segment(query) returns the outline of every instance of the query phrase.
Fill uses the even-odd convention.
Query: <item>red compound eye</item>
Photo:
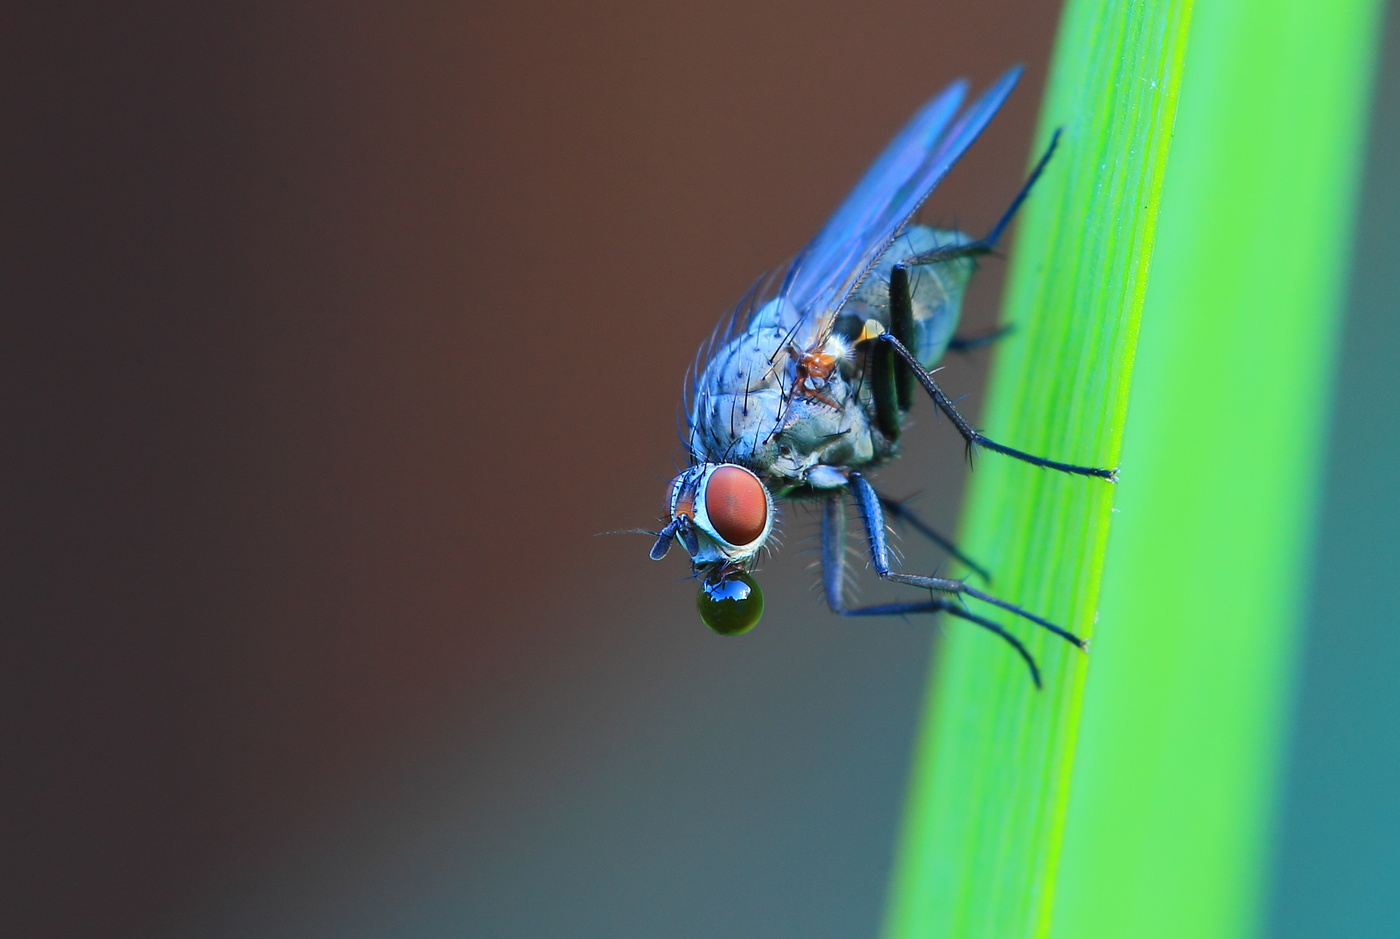
[[[729,544],[740,546],[747,545],[758,539],[763,533],[768,521],[768,500],[762,483],[753,473],[736,465],[724,465],[715,469],[709,476],[705,494],[705,509],[710,523],[716,533]]]

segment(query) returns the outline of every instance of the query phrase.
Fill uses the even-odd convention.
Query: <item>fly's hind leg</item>
[[[1049,146],[1007,211],[988,235],[976,241],[958,245],[949,245],[907,258],[892,267],[889,289],[890,302],[888,334],[896,340],[897,346],[907,348],[916,340],[909,268],[937,264],[965,257],[974,257],[991,252],[1053,153],[1059,137],[1057,129]],[[877,427],[892,442],[899,440],[903,416],[912,406],[915,378],[914,374],[897,366],[895,348],[877,342],[871,352],[869,371]],[[985,336],[968,338],[953,337],[948,348],[965,351],[991,343],[1010,330],[1004,326]]]
[[[954,335],[947,343],[947,350],[956,353],[965,353],[989,346],[1003,338],[1013,331],[1014,327],[1010,324],[1001,326],[981,334],[969,336]]]
[[[1042,173],[1056,149],[1060,135],[1058,128],[1053,134],[1050,143],[1007,210],[988,234],[981,239],[961,244],[948,244],[904,259],[892,269],[890,294],[892,307],[891,315],[892,321],[902,314],[909,322],[909,327],[912,332],[912,301],[910,297],[908,268],[936,264],[969,257],[973,258],[991,253]],[[953,352],[966,352],[992,344],[1012,332],[1013,326],[1004,325],[982,335],[966,337],[953,336],[946,347]],[[898,341],[907,347],[912,337],[895,329],[892,322],[890,331]],[[912,377],[904,379],[912,383]]]
[[[974,429],[957,410],[953,402],[939,387],[930,373],[909,350],[909,337],[900,335],[893,326],[904,317],[912,321],[912,301],[908,269],[913,266],[939,263],[961,257],[977,256],[991,251],[1045,167],[1054,151],[1060,134],[1057,130],[1049,146],[1007,211],[988,235],[979,240],[960,245],[950,245],[908,258],[892,268],[890,286],[890,329],[879,335],[877,346],[888,346],[894,358],[901,360],[906,368],[897,370],[908,381],[917,381],[954,425],[965,440],[970,458],[974,447],[979,446],[1034,465],[1072,474],[1096,477],[1116,481],[1116,470],[1071,464],[1047,459],[997,443]]]
[[[964,257],[976,257],[991,253],[1044,170],[1057,147],[1061,131],[1056,129],[1045,151],[1006,211],[989,233],[980,239],[962,244],[949,244],[905,259],[899,266],[907,267],[934,264]]]

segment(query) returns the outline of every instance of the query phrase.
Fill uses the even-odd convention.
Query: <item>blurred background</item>
[[[825,612],[809,568],[815,523],[799,509],[784,518],[785,547],[762,574],[769,612],[752,635],[722,640],[699,624],[684,561],[647,562],[647,538],[595,533],[654,524],[679,452],[674,421],[682,376],[697,346],[755,276],[800,248],[911,110],[956,76],[983,86],[1016,61],[1028,66],[1020,90],[926,208],[926,219],[983,231],[1021,183],[1057,14],[1051,3],[979,3],[572,5],[152,3],[16,10],[5,17],[4,397],[7,413],[4,657],[4,924],[25,936],[872,936],[878,928],[917,712],[939,623],[847,623]],[[1397,434],[1395,265],[1399,242],[1400,38],[1392,25],[1380,81],[1316,571],[1319,577],[1287,781],[1271,935],[1380,935],[1400,914],[1397,699],[1392,683],[1400,509],[1390,479]],[[908,454],[881,479],[943,530],[954,530],[965,471],[954,431],[919,411]],[[992,259],[974,285],[964,320],[971,331],[995,322],[1003,265]],[[976,413],[985,353],[951,362],[946,381]]]

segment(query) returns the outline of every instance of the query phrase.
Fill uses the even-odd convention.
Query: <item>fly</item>
[[[984,238],[910,223],[915,212],[1002,106],[1021,74],[1018,66],[965,108],[966,81],[958,81],[927,103],[895,137],[822,229],[789,264],[759,279],[703,346],[687,381],[683,437],[690,465],[670,482],[666,519],[649,556],[659,561],[678,540],[689,556],[700,587],[697,603],[702,620],[718,633],[739,634],[757,625],[764,601],[750,570],[772,534],[776,501],[815,500],[823,505],[821,543],[822,578],[827,605],[842,616],[889,616],[941,612],[975,623],[1009,643],[1024,660],[1037,687],[1041,679],[1035,660],[1017,637],[961,601],[971,598],[1032,622],[1083,650],[1086,641],[1040,616],[958,580],[900,572],[891,568],[885,535],[887,518],[903,521],[966,562],[951,544],[874,486],[867,474],[897,453],[904,419],[920,386],[961,434],[970,453],[978,446],[1039,467],[1116,482],[1116,471],[1054,461],[997,443],[970,426],[939,386],[932,371],[946,350],[976,343],[954,335],[966,286],[980,256],[991,251],[1049,161],[1058,140],[1056,135],[1003,216]],[[845,599],[846,501],[857,507],[871,565],[881,579],[921,589],[925,598],[853,607]]]

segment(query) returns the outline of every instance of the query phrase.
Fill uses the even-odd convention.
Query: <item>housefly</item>
[[[910,223],[913,215],[1004,103],[1021,74],[1016,67],[966,107],[967,82],[956,82],[923,106],[881,154],[819,233],[791,262],[760,279],[720,324],[697,358],[685,385],[683,440],[689,463],[669,484],[665,521],[649,555],[659,561],[678,540],[688,554],[699,586],[698,606],[702,621],[718,632],[737,635],[753,627],[762,613],[763,597],[750,571],[773,531],[776,502],[805,499],[822,505],[821,558],[825,602],[842,616],[897,616],[941,611],[979,625],[1007,641],[1028,665],[1034,683],[1041,684],[1036,662],[1017,637],[964,602],[969,598],[1030,621],[1082,649],[1085,641],[1040,616],[958,580],[893,570],[886,541],[886,518],[905,521],[961,558],[957,551],[898,502],[881,494],[868,476],[897,453],[904,420],[920,387],[961,434],[969,451],[981,447],[1050,470],[1115,481],[1116,471],[1049,460],[997,443],[969,425],[931,372],[945,351],[968,343],[954,334],[966,285],[980,256],[991,251],[1055,151],[1058,133],[999,222],[982,238]],[[871,565],[881,579],[919,589],[921,596],[898,602],[852,607],[845,597],[847,501],[857,508]]]

